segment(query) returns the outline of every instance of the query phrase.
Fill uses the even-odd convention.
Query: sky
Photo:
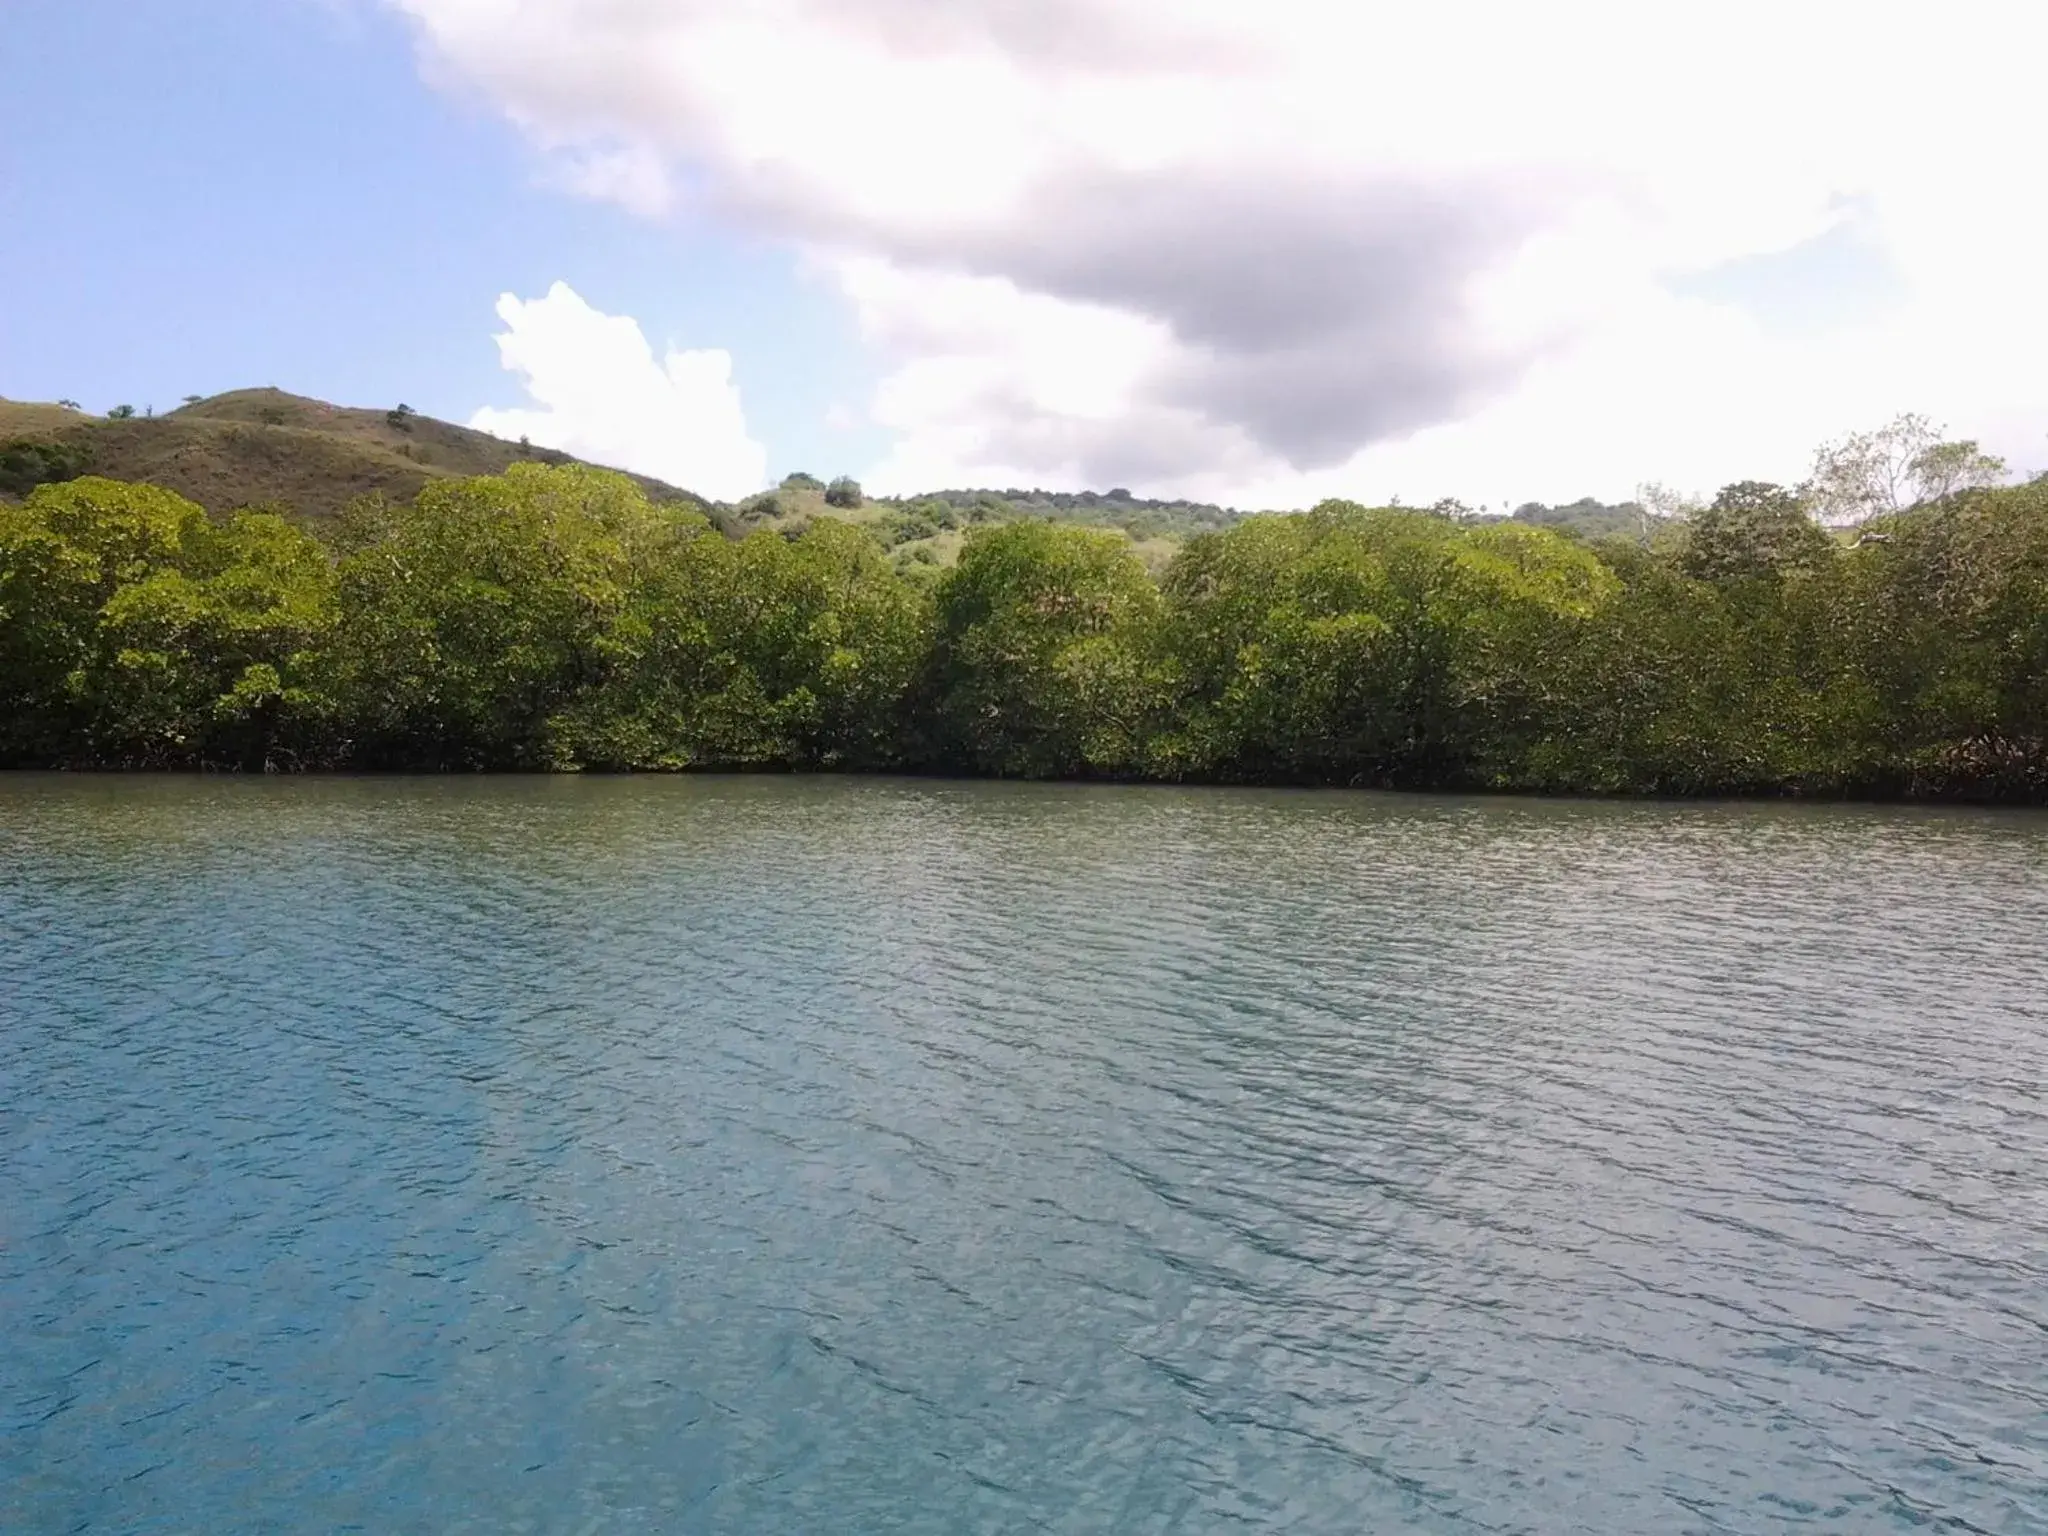
[[[1941,10],[1823,0],[1687,8],[1599,3],[1382,4],[1353,0],[299,0],[0,0],[0,396],[168,408],[184,396],[264,383],[353,405],[408,405],[734,499],[799,468],[892,492],[968,485],[1127,489],[1247,507],[1304,506],[1326,495],[1494,505],[1626,496],[1649,480],[1701,495],[1735,478],[1799,479],[1818,443],[1916,410],[2032,471],[2048,464],[2048,308],[2038,270],[2048,210],[2036,191],[2035,61],[2048,53],[2048,6],[1961,0]]]

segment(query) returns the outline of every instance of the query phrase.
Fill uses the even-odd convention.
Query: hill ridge
[[[273,506],[307,521],[324,521],[367,494],[402,503],[436,480],[502,473],[517,462],[585,463],[568,453],[504,439],[397,405],[386,409],[345,406],[267,386],[226,391],[159,414],[122,417],[92,415],[61,403],[0,400],[0,496],[23,494],[34,482],[86,473],[160,485],[220,514],[246,506]],[[1210,503],[1138,496],[1128,491],[1050,491],[1039,488],[951,488],[828,504],[824,482],[800,473],[729,506],[648,476],[621,470],[655,501],[687,503],[733,535],[762,525],[792,532],[816,516],[834,516],[868,525],[904,561],[950,564],[971,525],[1040,517],[1122,530],[1155,570],[1190,536],[1229,527],[1252,513]],[[1526,502],[1511,517],[1588,538],[1652,538],[1665,523],[1633,503],[1607,504],[1586,498],[1552,507]],[[1441,509],[1470,522],[1497,520],[1447,502]]]
[[[52,446],[72,455],[73,471],[160,485],[219,513],[250,505],[279,505],[304,518],[330,518],[363,494],[408,501],[433,480],[499,473],[524,460],[556,464],[585,462],[563,452],[504,441],[486,432],[429,417],[402,405],[383,410],[343,406],[269,387],[226,391],[160,414],[121,418],[93,415],[57,404],[0,399],[0,448]],[[684,501],[709,512],[713,504],[689,490],[621,470],[657,501]]]

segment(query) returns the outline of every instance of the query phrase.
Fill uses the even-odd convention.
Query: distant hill
[[[1573,533],[1587,539],[1620,536],[1646,541],[1671,520],[1649,511],[1635,501],[1608,505],[1589,497],[1569,504],[1549,505],[1532,502],[1521,504],[1512,514],[1512,520]]]
[[[1040,517],[1122,528],[1138,539],[1155,538],[1183,539],[1197,533],[1229,527],[1244,515],[1235,509],[1180,500],[1157,500],[1135,497],[1127,490],[1060,492],[1011,488],[1003,490],[945,490],[897,499],[903,507],[946,505],[961,513],[978,506],[1016,517]]]
[[[770,526],[791,533],[816,518],[835,517],[866,526],[901,565],[952,565],[971,526],[1041,518],[1119,530],[1129,535],[1140,558],[1155,571],[1163,568],[1182,541],[1200,532],[1230,526],[1244,514],[1208,504],[1141,499],[1126,491],[1057,493],[1040,490],[949,490],[898,497],[861,497],[856,505],[832,505],[826,498],[824,483],[809,475],[792,474],[778,487],[743,500],[734,513],[739,530]]]
[[[500,473],[518,461],[577,462],[559,451],[528,447],[410,411],[349,408],[266,388],[230,391],[157,416],[120,419],[90,415],[63,405],[0,401],[0,496],[24,491],[37,480],[89,473],[165,486],[218,513],[250,505],[276,505],[315,521],[332,516],[366,493],[404,502],[436,479]],[[1123,530],[1149,565],[1159,569],[1187,537],[1232,525],[1246,514],[1213,504],[1141,498],[1119,488],[1104,492],[1053,492],[1037,489],[953,489],[895,498],[864,498],[853,507],[828,505],[823,481],[799,474],[731,509],[647,476],[630,475],[654,500],[688,502],[733,534],[764,525],[792,533],[816,517],[839,517],[868,526],[900,564],[951,565],[970,526],[1042,517]],[[1588,498],[1566,505],[1523,504],[1512,519],[1590,538],[1652,536],[1666,522],[1633,503],[1607,504]]]
[[[217,512],[254,504],[277,504],[309,519],[331,517],[360,495],[375,493],[406,501],[432,480],[501,472],[522,458],[554,463],[574,462],[564,453],[522,446],[399,407],[388,410],[346,408],[268,388],[232,391],[156,416],[112,420],[56,405],[0,401],[0,460],[17,463],[62,459],[67,469],[163,486]],[[648,477],[632,476],[656,500],[682,500],[709,511],[702,497]]]

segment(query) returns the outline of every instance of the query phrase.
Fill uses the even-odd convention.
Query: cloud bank
[[[478,410],[469,425],[505,438],[523,438],[604,465],[632,470],[717,499],[734,500],[762,487],[766,476],[766,450],[749,435],[728,354],[721,350],[669,351],[659,363],[635,320],[598,312],[564,282],[556,282],[543,298],[525,300],[502,294],[496,309],[506,328],[497,338],[504,367],[520,375],[533,407]]]
[[[1296,502],[1327,490],[1435,496],[1622,494],[1641,477],[1699,485],[1745,473],[1796,474],[1814,440],[1906,407],[1930,410],[2024,458],[2048,424],[2048,387],[2033,365],[2048,337],[2031,267],[2045,218],[2031,184],[2033,61],[2048,50],[2048,11],[2016,4],[1955,4],[1933,30],[1883,6],[1731,2],[1702,11],[1613,3],[1376,5],[1350,0],[1041,0],[756,0],[390,0],[413,19],[433,75],[481,90],[525,129],[566,183],[653,216],[709,218],[790,241],[839,285],[886,368],[870,412],[896,439],[874,482],[1122,483],[1255,503]],[[1899,277],[1895,302],[1797,335],[1689,280],[1729,263],[1822,242],[1851,207]]]

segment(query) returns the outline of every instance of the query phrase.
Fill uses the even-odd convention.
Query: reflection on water
[[[897,1532],[2048,1530],[2048,818],[1963,811],[1571,804],[1377,796],[790,780],[241,781],[14,777],[0,779],[0,1518],[7,1531],[278,1530]]]

